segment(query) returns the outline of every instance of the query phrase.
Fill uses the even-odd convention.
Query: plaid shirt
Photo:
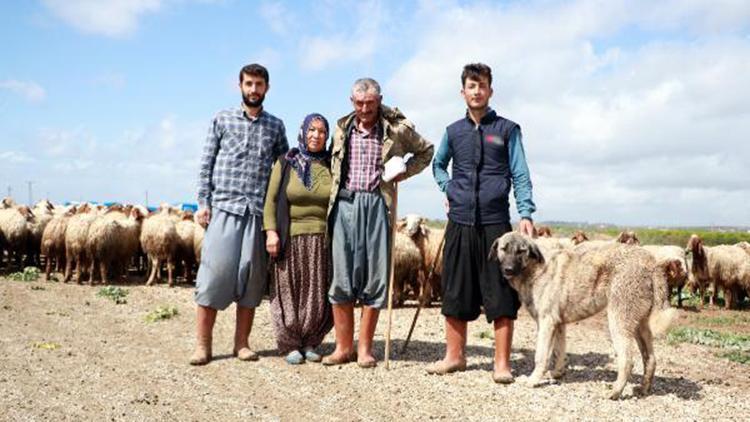
[[[349,141],[348,168],[348,173],[346,181],[346,189],[353,191],[358,191],[371,192],[375,190],[379,187],[380,180],[383,169],[382,160],[382,136],[378,124],[369,131],[360,130],[355,122],[352,126]]]
[[[268,180],[273,164],[279,156],[289,150],[284,123],[278,118],[264,111],[254,118],[245,115],[242,107],[217,112],[209,130],[201,161],[199,181],[198,200],[201,207],[217,208],[236,215],[243,215],[248,208],[251,214],[262,215]]]

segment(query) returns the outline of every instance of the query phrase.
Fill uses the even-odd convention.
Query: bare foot
[[[444,360],[437,361],[430,365],[426,369],[426,373],[431,374],[442,375],[454,372],[463,371],[466,369],[466,361],[461,359],[457,360],[452,360],[442,359]]]

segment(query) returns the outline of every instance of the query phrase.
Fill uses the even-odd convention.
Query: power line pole
[[[12,189],[11,185],[8,185],[7,188],[7,197],[10,198],[12,197]]]
[[[149,202],[148,195],[148,190],[146,190],[145,193],[145,207],[148,208],[148,200]]]
[[[29,206],[33,206],[33,193],[32,195],[33,190],[32,189],[33,181],[27,181],[28,187],[28,204]]]

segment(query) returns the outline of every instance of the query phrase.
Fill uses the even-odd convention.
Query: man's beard
[[[258,99],[254,101],[250,99],[249,95],[244,95],[242,96],[244,104],[248,107],[252,108],[256,108],[261,106],[264,100],[265,96],[263,93]]]

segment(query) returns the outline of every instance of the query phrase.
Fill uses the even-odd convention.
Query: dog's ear
[[[497,251],[499,246],[500,240],[500,238],[496,238],[492,245],[490,249],[489,256],[487,257],[488,261],[498,260]]]
[[[529,242],[528,243],[528,252],[530,257],[536,260],[541,264],[545,264],[545,260],[543,255],[541,251],[535,242],[531,241]]]

